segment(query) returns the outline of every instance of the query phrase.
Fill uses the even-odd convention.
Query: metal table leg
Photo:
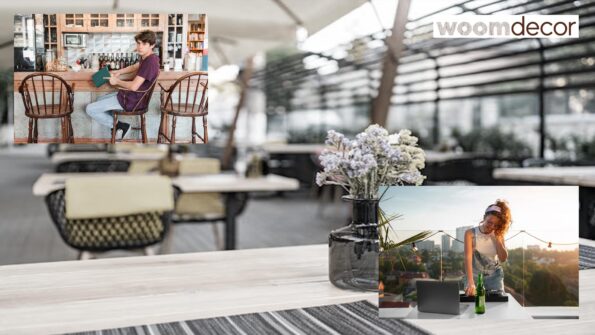
[[[224,239],[225,241],[225,250],[234,250],[236,247],[236,217],[239,211],[241,205],[242,199],[241,193],[226,193],[225,195],[226,199],[225,200],[226,205],[225,212],[226,210],[225,233]]]
[[[579,215],[579,237],[589,239],[595,239],[595,188],[589,187],[585,187],[581,186],[579,189],[579,200],[580,204]]]

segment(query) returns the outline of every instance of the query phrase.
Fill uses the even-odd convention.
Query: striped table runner
[[[370,334],[378,335],[387,334],[427,335],[429,333],[405,321],[394,319],[378,319],[378,308],[366,301],[352,303],[290,310],[202,319],[160,324],[148,325],[88,332],[75,333],[82,335],[158,335],[215,334],[299,334],[303,335],[318,334],[351,334],[355,335]]]
[[[582,245],[579,245],[579,269],[583,270],[586,269],[590,269],[595,268],[595,248],[590,246],[584,245],[580,244]]]

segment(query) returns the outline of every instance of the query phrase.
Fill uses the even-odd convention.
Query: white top
[[[495,238],[494,232],[489,233],[491,234],[486,234],[482,232],[479,226],[474,228],[475,230],[475,236],[476,242],[475,247],[477,251],[488,258],[492,259],[497,260],[497,252],[496,247],[492,238]]]

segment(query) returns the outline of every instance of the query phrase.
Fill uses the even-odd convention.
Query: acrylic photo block
[[[155,144],[200,144],[208,142],[208,68],[205,64],[208,54],[206,14],[162,13],[147,14],[137,13],[114,13],[42,14],[14,15],[14,64],[12,102],[7,109],[13,109],[11,135],[14,143],[89,144],[93,145],[122,143]],[[139,88],[131,83],[138,77],[144,78]],[[175,58],[175,71],[170,70],[169,60]],[[170,54],[168,48],[171,43],[176,46],[175,53]],[[175,33],[172,37],[168,33],[171,27]],[[101,75],[92,76],[101,70]],[[114,80],[104,79],[111,76]]]
[[[423,319],[464,319],[477,318],[494,320],[505,319],[530,320],[534,318],[578,318],[579,304],[578,296],[579,286],[579,189],[574,186],[424,186],[420,187],[389,187],[380,202],[380,210],[387,221],[380,231],[381,250],[379,258],[379,316],[386,318]]]

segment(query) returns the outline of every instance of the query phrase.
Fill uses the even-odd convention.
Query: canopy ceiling
[[[11,43],[12,37],[13,14],[18,13],[108,12],[133,12],[206,13],[208,18],[209,36],[209,63],[215,67],[229,63],[236,64],[251,55],[274,47],[295,45],[297,26],[303,26],[311,35],[363,4],[366,0],[214,0],[184,0],[168,1],[166,7],[164,1],[130,0],[115,0],[117,7],[113,10],[114,0],[79,1],[65,0],[50,1],[46,0],[22,0],[17,2],[0,1],[0,43]],[[10,47],[3,47],[2,56],[13,54]]]

